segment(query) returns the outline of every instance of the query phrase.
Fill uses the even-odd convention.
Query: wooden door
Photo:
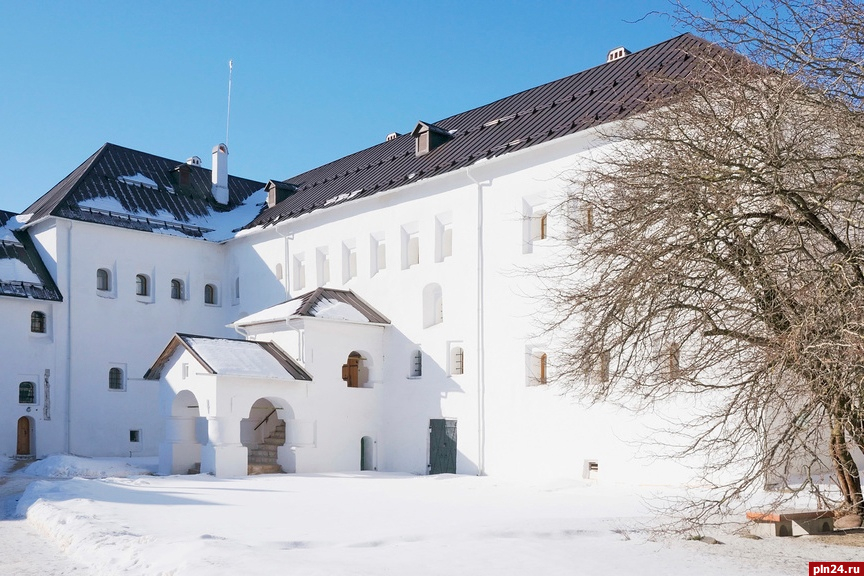
[[[429,474],[456,473],[457,445],[456,420],[434,419],[430,421],[429,432],[430,436],[429,453]]]
[[[31,451],[30,447],[31,443],[30,438],[31,433],[30,426],[30,420],[26,417],[22,417],[18,420],[17,435],[17,455],[30,455]]]

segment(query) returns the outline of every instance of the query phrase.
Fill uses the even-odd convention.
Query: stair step
[[[254,464],[250,463],[247,468],[247,474],[251,475],[284,473],[281,467],[277,464]]]

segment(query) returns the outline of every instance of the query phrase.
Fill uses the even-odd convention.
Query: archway
[[[196,474],[200,472],[202,445],[207,443],[207,436],[206,421],[200,418],[200,414],[198,400],[190,390],[181,390],[172,400],[171,415],[166,428],[166,449],[170,454],[170,469],[172,474]]]
[[[17,425],[17,447],[16,454],[19,456],[31,456],[33,453],[32,447],[33,433],[32,418],[24,416],[19,419]]]
[[[250,408],[249,417],[241,422],[241,443],[248,448],[248,474],[259,474],[293,472],[297,469],[293,451],[286,444],[287,427],[286,420],[293,421],[293,412],[288,404],[283,401],[260,398]]]
[[[374,447],[375,443],[371,436],[365,436],[361,438],[361,444],[360,449],[361,451],[360,466],[361,471],[367,471],[376,470],[375,462]]]

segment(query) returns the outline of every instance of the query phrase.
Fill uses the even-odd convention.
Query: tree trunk
[[[830,441],[831,456],[834,464],[838,479],[838,483],[844,499],[844,505],[851,513],[860,514],[864,513],[864,498],[859,470],[848,449],[844,431],[839,421],[832,419],[832,427]]]

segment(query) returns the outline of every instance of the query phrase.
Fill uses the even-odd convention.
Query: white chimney
[[[227,160],[228,152],[226,144],[219,144],[212,149],[212,194],[214,199],[220,204],[227,205],[229,200]]]

